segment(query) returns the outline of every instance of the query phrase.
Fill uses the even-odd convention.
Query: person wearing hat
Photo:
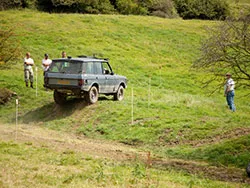
[[[44,55],[44,59],[42,61],[42,66],[45,73],[47,71],[49,67],[52,62],[52,61],[53,60],[49,59],[49,55],[47,53]]]
[[[34,65],[34,61],[31,57],[30,53],[28,52],[27,52],[25,57],[24,60],[24,75],[26,86],[27,87],[28,87],[28,83],[30,80],[30,87],[33,88],[33,79],[34,75],[32,67]]]
[[[232,110],[233,112],[237,109],[235,107],[234,100],[235,92],[234,91],[235,83],[232,78],[232,76],[229,72],[228,74],[227,72],[226,77],[225,90],[224,95],[226,98],[226,100],[230,110]]]

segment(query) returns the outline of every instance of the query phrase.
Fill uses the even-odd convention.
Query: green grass
[[[181,147],[168,147],[170,148],[162,147],[157,148],[157,152],[162,154],[163,153],[168,156],[172,158],[180,158],[196,160],[209,161],[212,163],[210,164],[220,165],[233,166],[235,166],[231,164],[238,164],[236,165],[244,169],[246,165],[246,161],[249,161],[249,149],[250,151],[249,142],[250,138],[248,134],[248,136],[242,136],[241,138],[233,139],[229,140],[231,141],[225,141],[221,143],[217,143],[212,145],[206,145],[202,147],[189,147],[185,146]]]
[[[56,130],[82,134],[92,138],[108,139],[140,147],[146,150],[153,150],[158,156],[197,160],[202,160],[215,165],[221,165],[243,168],[250,160],[250,156],[246,154],[249,149],[250,107],[250,102],[245,95],[249,90],[237,89],[235,101],[237,109],[236,113],[232,113],[226,108],[226,104],[222,89],[211,96],[210,91],[214,88],[201,88],[200,81],[208,76],[190,69],[191,64],[199,57],[200,42],[206,37],[206,27],[215,25],[219,23],[214,21],[186,20],[136,16],[64,14],[52,14],[36,12],[28,10],[22,11],[0,11],[0,28],[14,27],[24,53],[29,50],[38,68],[38,94],[36,98],[36,91],[25,87],[23,79],[23,68],[22,56],[16,65],[11,65],[9,69],[0,69],[0,79],[1,87],[6,87],[18,94],[19,102],[19,122],[27,124],[34,124]],[[58,58],[63,50],[69,55],[74,56],[83,54],[90,55],[94,53],[100,53],[109,58],[115,73],[127,76],[129,81],[124,101],[116,102],[108,98],[102,98],[96,105],[87,106],[84,102],[77,100],[71,100],[64,106],[60,107],[54,104],[52,91],[47,92],[42,88],[43,80],[41,63],[44,53],[49,53],[50,58]],[[7,104],[0,107],[0,117],[2,123],[15,123],[15,100],[13,99]],[[231,135],[244,127],[247,133],[242,132],[231,137],[227,137],[222,135]],[[47,175],[41,182],[52,181],[57,178]],[[81,178],[78,173],[69,177],[74,180]],[[203,142],[202,146],[194,146],[193,143]],[[215,142],[208,142],[215,137],[220,138]],[[134,101],[132,117],[132,99]]]
[[[96,159],[82,153],[77,153],[70,150],[56,151],[46,147],[38,147],[34,146],[30,143],[19,144],[11,142],[0,142],[0,158],[1,176],[0,185],[5,187],[6,183],[12,187],[28,187],[32,186],[39,187],[139,187],[167,187],[190,187],[190,183],[194,187],[234,187],[223,183],[202,179],[198,176],[188,174],[184,172],[179,172],[172,170],[156,170],[152,168],[147,168],[146,165],[136,160],[129,163],[123,162],[118,163],[110,160]]]

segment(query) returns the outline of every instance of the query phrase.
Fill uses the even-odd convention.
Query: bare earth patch
[[[248,135],[250,134],[250,128],[239,128],[229,131],[225,132],[224,134],[220,134],[209,138],[208,139],[204,139],[197,141],[192,141],[191,140],[190,145],[195,146],[203,146],[203,145],[219,143],[221,140],[236,138],[241,136]]]
[[[65,151],[69,150],[77,152],[83,152],[94,157],[99,158],[108,158],[117,161],[130,161],[136,158],[143,161],[152,168],[169,169],[180,170],[185,171],[191,174],[201,175],[202,176],[213,180],[217,180],[229,182],[244,183],[250,184],[250,178],[247,178],[246,174],[244,169],[221,167],[212,166],[207,163],[203,162],[198,162],[181,160],[167,159],[159,159],[150,156],[148,152],[139,151],[139,148],[132,147],[119,143],[103,140],[96,140],[90,139],[72,134],[55,131],[40,127],[36,125],[24,125],[18,125],[17,129],[15,125],[0,125],[0,140],[5,142],[8,141],[12,141],[22,143],[31,143],[36,146],[41,147],[47,147],[54,150],[59,151]]]
[[[198,147],[210,144],[215,144],[225,140],[230,139],[236,138],[250,134],[250,128],[244,127],[240,127],[242,128],[238,128],[225,132],[222,134],[215,135],[211,137],[203,138],[205,139],[193,140],[175,140],[169,141],[167,142],[162,141],[162,138],[158,139],[162,142],[164,142],[165,145],[171,146],[182,145],[186,145],[184,144],[190,145],[194,147]],[[169,129],[168,129],[165,131],[167,135],[168,134],[172,131]],[[182,135],[181,131],[178,135],[181,137]]]

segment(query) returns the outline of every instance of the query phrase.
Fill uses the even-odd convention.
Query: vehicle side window
[[[109,65],[107,64],[109,63],[103,62],[102,64],[103,70],[103,74],[111,74],[112,70],[111,70]]]
[[[82,63],[80,62],[74,62],[76,61],[68,63],[70,65],[66,65],[68,66],[68,73],[75,74],[81,73],[82,71]]]
[[[59,72],[63,71],[63,69],[67,68],[69,64],[68,62],[57,61],[53,61],[49,69],[49,71],[54,72]]]
[[[94,74],[103,74],[102,71],[102,66],[101,62],[95,62],[94,65]]]
[[[93,74],[94,72],[94,63],[93,62],[89,62],[87,63],[86,64],[86,74]]]
[[[83,63],[82,66],[82,73],[85,74],[86,74],[87,67],[87,63]]]
[[[49,71],[54,72],[59,72],[59,70],[60,70],[58,65],[56,64],[54,64],[54,65],[50,67]]]
[[[68,73],[70,69],[69,64],[68,62],[65,62],[60,65],[62,65],[60,71],[60,72],[64,73]]]

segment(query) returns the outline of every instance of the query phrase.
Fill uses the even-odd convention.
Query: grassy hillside
[[[243,169],[250,160],[250,102],[245,95],[248,91],[237,89],[235,102],[238,112],[233,113],[227,109],[222,90],[209,97],[210,92],[213,88],[201,88],[200,81],[208,76],[190,69],[191,64],[199,55],[200,42],[206,35],[206,26],[214,26],[217,22],[207,21],[172,19],[173,20],[150,17],[106,15],[51,14],[29,11],[8,11],[0,12],[0,28],[14,27],[24,55],[29,50],[38,68],[38,92],[36,97],[36,90],[26,88],[23,80],[22,59],[7,69],[0,70],[0,79],[1,87],[5,87],[17,93],[19,100],[19,123],[47,128],[86,136],[90,138],[113,140],[135,146],[147,151],[152,151],[156,157],[204,161],[212,165],[229,167],[230,166]],[[89,106],[79,99],[74,99],[61,107],[54,104],[52,91],[47,92],[42,88],[43,80],[41,62],[44,53],[48,53],[52,59],[58,57],[63,50],[72,56],[97,53],[109,58],[115,73],[127,76],[129,81],[128,87],[124,101],[116,102],[103,96],[97,104]],[[2,123],[15,124],[15,100],[13,99],[7,104],[0,107],[0,117]],[[2,143],[2,148],[9,147],[8,143]],[[33,151],[32,146],[27,149]],[[14,150],[18,150],[14,144]]]
[[[1,176],[0,183],[1,187],[87,187],[161,187],[176,187],[180,188],[191,187],[223,187],[232,188],[241,184],[237,183],[232,183],[222,182],[230,179],[239,181],[242,172],[237,169],[230,168],[237,173],[232,176],[220,168],[211,168],[203,163],[199,166],[193,162],[188,166],[181,160],[176,161],[166,160],[166,162],[157,160],[156,167],[149,166],[150,162],[147,158],[145,164],[141,158],[142,152],[136,152],[136,150],[117,143],[112,143],[104,141],[92,140],[79,138],[79,136],[72,135],[56,131],[49,130],[43,127],[28,125],[19,125],[21,131],[18,132],[15,143],[9,141],[13,136],[14,127],[3,125],[0,125],[0,138],[5,140],[0,143],[0,158]],[[202,176],[203,172],[192,174],[186,173],[185,168],[191,170],[192,165],[196,165],[195,169],[210,168],[210,175],[216,170],[220,172],[219,177],[213,177],[211,180]],[[177,170],[170,166],[183,164],[183,170]],[[221,182],[215,180],[222,178]],[[163,167],[165,163],[169,167]]]

